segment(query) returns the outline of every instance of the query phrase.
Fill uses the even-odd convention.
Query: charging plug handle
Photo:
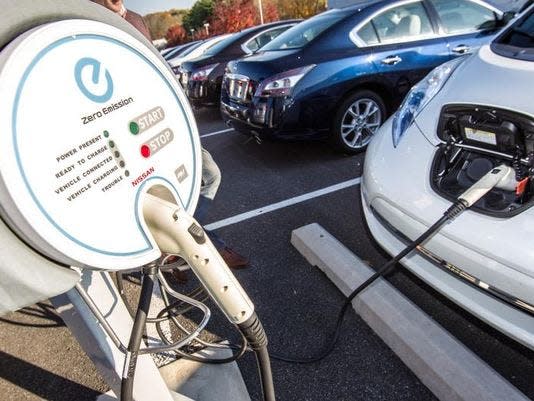
[[[267,349],[267,336],[254,310],[254,306],[249,298],[203,230],[199,223],[184,210],[175,204],[166,201],[146,193],[143,202],[143,214],[149,229],[161,250],[171,253],[179,254],[186,261],[212,298],[224,313],[229,321],[237,326],[243,334],[256,355],[264,397],[264,401],[275,401],[275,395],[269,356]]]
[[[232,324],[239,324],[248,320],[254,314],[254,305],[247,295],[214,246],[199,223],[182,208],[175,204],[146,193],[143,200],[143,213],[145,221],[159,248],[164,252],[178,254],[186,261],[207,291]]]
[[[492,169],[468,189],[460,195],[458,199],[464,201],[469,208],[495,187],[507,190],[515,190],[517,183],[514,169],[504,164],[502,164]]]

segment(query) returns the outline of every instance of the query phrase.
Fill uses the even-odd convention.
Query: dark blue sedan
[[[283,33],[255,54],[230,62],[227,67],[221,94],[221,111],[224,120],[241,132],[261,138],[329,138],[343,152],[354,153],[364,150],[383,121],[397,108],[407,91],[433,68],[449,59],[469,53],[486,43],[503,23],[503,12],[480,0],[383,0],[361,2],[348,8],[331,10],[301,23]]]

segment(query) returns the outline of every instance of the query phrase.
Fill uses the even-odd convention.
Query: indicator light
[[[137,135],[139,132],[139,125],[137,123],[132,121],[129,125],[130,132],[135,135]]]
[[[142,145],[140,149],[141,153],[141,155],[145,158],[146,158],[150,157],[151,153],[150,147],[147,145]]]
[[[105,138],[108,138],[109,137],[109,133],[106,129],[104,132],[103,130],[103,134]]]

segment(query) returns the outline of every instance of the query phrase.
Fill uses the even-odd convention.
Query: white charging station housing
[[[0,148],[3,152],[0,162],[0,214],[15,232],[34,248],[60,262],[70,265],[95,269],[115,270],[135,268],[156,259],[160,254],[142,219],[141,206],[143,194],[156,185],[166,189],[183,208],[192,213],[196,206],[200,187],[201,171],[200,145],[195,122],[187,101],[170,70],[146,45],[121,30],[99,22],[79,19],[54,22],[34,28],[15,39],[0,54],[0,89],[3,104],[0,108]]]

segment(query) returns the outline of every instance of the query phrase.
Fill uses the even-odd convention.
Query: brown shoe
[[[239,254],[230,248],[226,247],[218,251],[223,259],[229,267],[235,269],[239,269],[247,267],[250,261],[245,257]]]

